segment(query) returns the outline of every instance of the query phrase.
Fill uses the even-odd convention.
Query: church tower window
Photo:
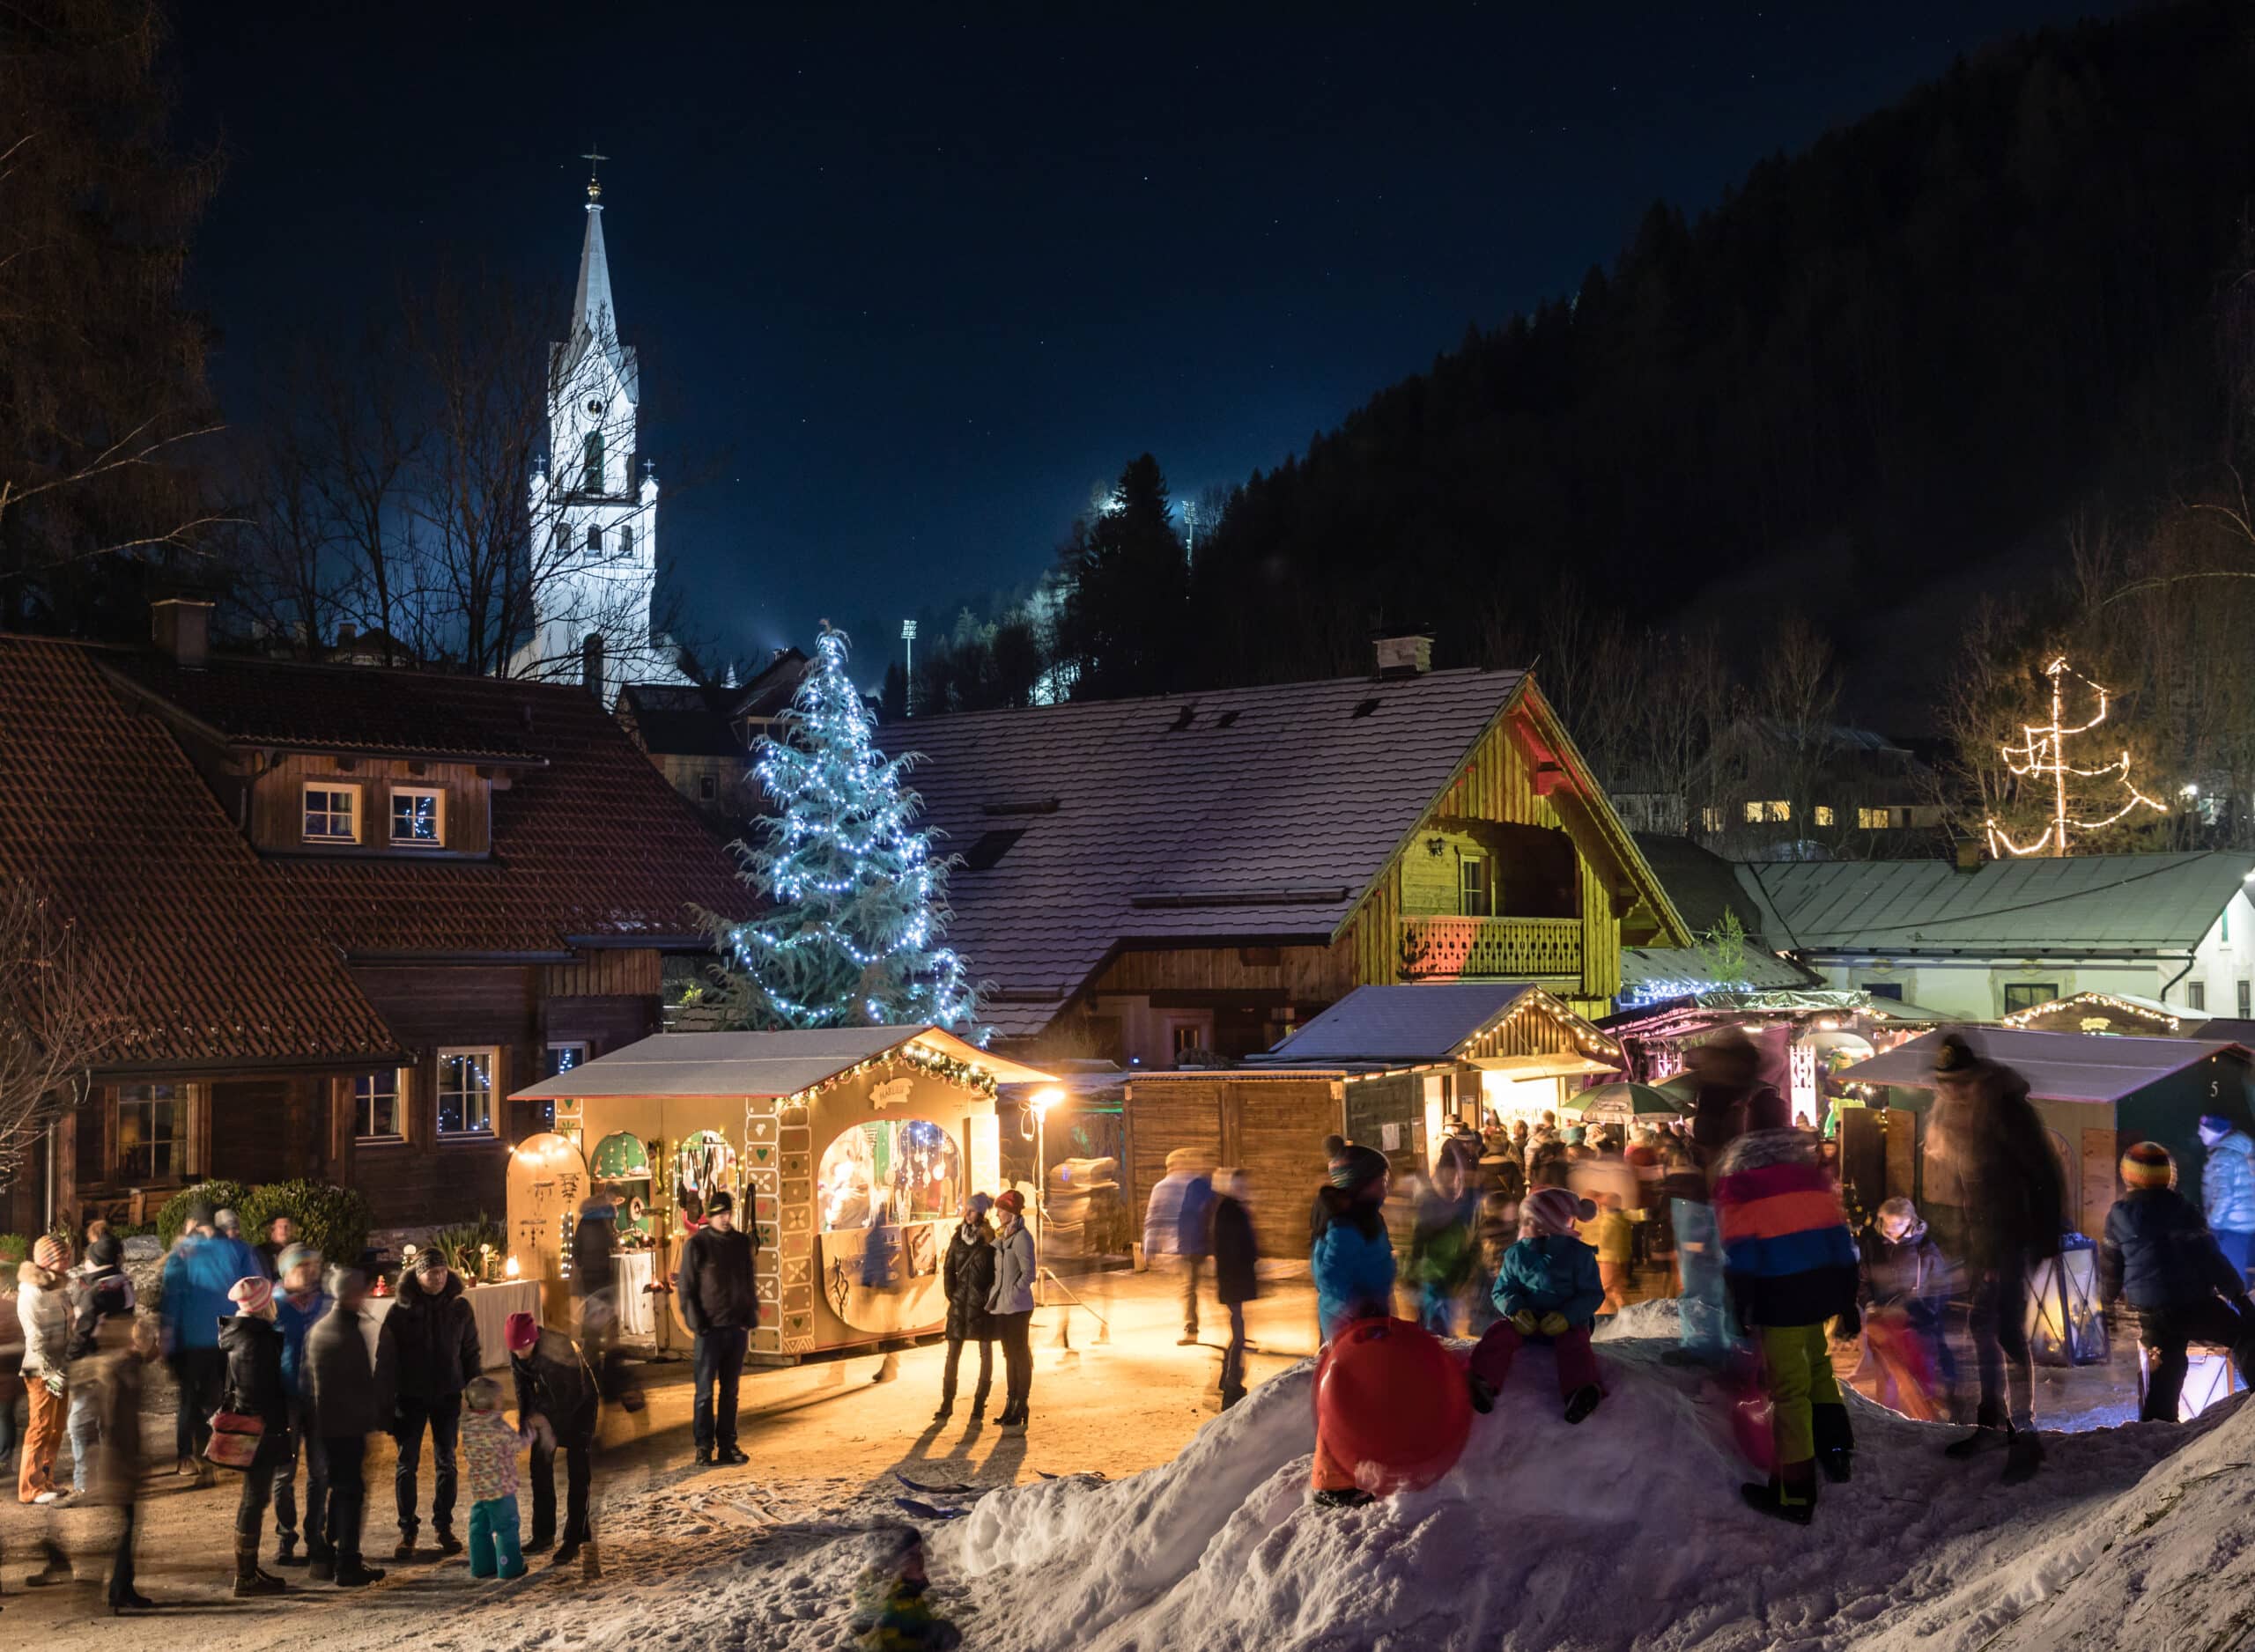
[[[631,558],[634,549],[634,532],[632,525],[622,525],[619,533],[619,542],[622,557]]]
[[[586,542],[586,549],[592,552],[600,552],[603,548],[603,530],[599,524],[590,523],[587,530]]]
[[[582,492],[599,493],[603,490],[604,439],[601,431],[588,432],[584,441],[581,486]]]

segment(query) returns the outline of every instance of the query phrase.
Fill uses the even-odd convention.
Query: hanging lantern
[[[2086,1235],[2067,1234],[2059,1257],[2036,1262],[2030,1270],[2027,1335],[2030,1356],[2036,1362],[2052,1365],[2086,1365],[2103,1362],[2109,1358],[2110,1340],[2103,1311],[2099,1302],[2096,1245]]]

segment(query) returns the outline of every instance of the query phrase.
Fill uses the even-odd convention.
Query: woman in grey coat
[[[366,1435],[389,1428],[395,1390],[393,1339],[388,1335],[376,1338],[373,1353],[365,1315],[366,1281],[358,1271],[336,1267],[327,1282],[336,1305],[307,1334],[305,1354],[309,1377],[312,1420],[326,1451],[329,1474],[329,1498],[327,1514],[328,1560],[314,1565],[314,1575],[349,1589],[381,1580],[383,1572],[364,1565],[360,1545],[366,1500],[365,1460]]]

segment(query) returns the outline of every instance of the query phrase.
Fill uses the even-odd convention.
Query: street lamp
[[[902,622],[901,638],[904,642],[904,691],[903,704],[904,715],[909,715],[913,709],[913,645],[918,631],[918,622],[911,617]]]
[[[1032,1223],[1037,1257],[1036,1288],[1045,1280],[1066,1298],[1068,1305],[1064,1319],[1060,1322],[1058,1338],[1060,1345],[1069,1348],[1069,1317],[1071,1306],[1080,1307],[1096,1319],[1099,1327],[1096,1340],[1099,1346],[1110,1343],[1108,1319],[1092,1309],[1061,1280],[1045,1259],[1046,1175],[1046,1112],[1067,1099],[1063,1088],[1048,1085],[1034,1091],[1027,1097],[1026,1105],[1034,1118],[1036,1151],[1036,1184],[1032,1207]]]

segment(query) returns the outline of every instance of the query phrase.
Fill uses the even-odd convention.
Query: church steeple
[[[580,349],[589,338],[604,342],[607,351],[616,349],[617,322],[602,225],[602,188],[596,168],[606,157],[593,150],[582,158],[591,160],[590,176],[587,185],[586,227],[573,309],[573,341]]]

